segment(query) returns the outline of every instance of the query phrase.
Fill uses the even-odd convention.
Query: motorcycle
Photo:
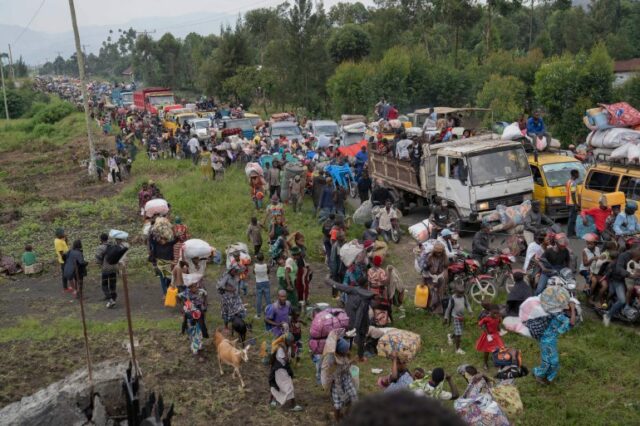
[[[626,306],[611,318],[624,322],[631,323],[640,323],[640,279],[635,279],[634,285],[631,291],[632,298],[631,303]],[[592,306],[598,315],[603,316],[608,311],[609,305],[605,305],[601,306]],[[632,274],[636,272],[640,265],[632,260],[627,264],[627,271]],[[613,299],[610,303],[616,303]]]
[[[479,274],[480,270],[480,262],[472,258],[465,255],[458,255],[456,260],[449,264],[448,269],[450,290],[458,287],[463,286],[468,297],[475,303],[480,304],[487,298],[493,300],[497,294],[497,290],[495,285],[492,281],[493,277],[487,274]]]
[[[510,293],[515,283],[512,270],[512,265],[516,262],[516,257],[507,249],[501,251],[493,251],[491,256],[486,259],[485,264],[485,273],[493,277],[495,282],[498,287],[504,287],[507,293]]]

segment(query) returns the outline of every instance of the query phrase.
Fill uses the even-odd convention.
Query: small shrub
[[[54,124],[75,111],[75,109],[73,105],[67,102],[61,101],[63,102],[58,102],[52,103],[48,105],[34,115],[33,120],[33,124],[42,123]]]
[[[46,137],[50,136],[55,132],[55,128],[52,124],[44,123],[39,123],[35,125],[31,131],[31,136],[35,138],[42,137]]]

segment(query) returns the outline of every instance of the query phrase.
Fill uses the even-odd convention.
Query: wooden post
[[[122,272],[123,286],[125,305],[127,319],[129,339],[130,343],[131,352],[131,360],[132,362],[134,375],[137,377],[139,374],[138,365],[136,359],[133,332],[131,315],[129,295],[128,288],[128,277],[127,273],[126,266],[122,266]]]

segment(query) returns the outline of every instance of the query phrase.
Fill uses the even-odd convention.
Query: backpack
[[[275,306],[278,302],[276,301],[266,306],[265,311],[265,315],[264,317],[266,321],[266,319],[270,319],[274,311],[275,307]],[[270,324],[265,321],[265,326],[268,331],[271,331],[275,326],[271,324]],[[286,301],[286,305],[288,308],[290,313],[291,309],[291,304],[289,300]]]
[[[520,367],[522,366],[522,355],[520,350],[512,348],[506,348],[502,347],[495,350],[492,354],[493,363],[497,367],[505,367],[513,365]]]
[[[110,265],[116,265],[128,250],[128,248],[126,247],[113,244],[109,244],[105,250],[104,259],[105,262]]]

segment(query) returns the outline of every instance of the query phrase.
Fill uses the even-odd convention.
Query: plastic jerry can
[[[416,287],[414,301],[414,306],[421,308],[427,308],[429,295],[429,289],[427,285],[423,284],[418,284]]]

